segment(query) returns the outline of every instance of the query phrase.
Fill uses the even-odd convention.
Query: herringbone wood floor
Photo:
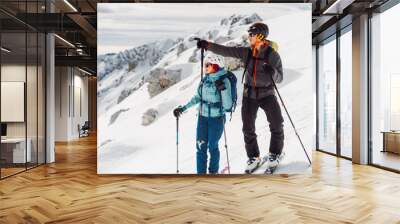
[[[400,175],[381,170],[373,167],[353,165],[348,161],[320,153],[314,153],[313,175],[277,176],[251,176],[215,177],[135,176],[122,175],[116,176],[100,176],[96,174],[96,139],[92,137],[66,144],[56,144],[56,163],[40,167],[7,179],[0,181],[0,223],[172,223],[381,223],[400,223]]]

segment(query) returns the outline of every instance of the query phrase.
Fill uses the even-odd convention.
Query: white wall
[[[26,82],[25,81],[26,68],[25,65],[11,64],[3,64],[1,67],[1,81],[5,82],[10,81]],[[8,122],[7,125],[7,136],[10,137],[25,137],[25,123],[23,122]],[[6,110],[6,108],[1,108],[1,110]]]
[[[79,138],[78,125],[83,125],[88,119],[88,78],[81,72],[78,69],[70,67],[56,67],[56,80],[55,87],[56,85],[55,98],[55,120],[56,125],[55,138],[56,141],[70,141]]]
[[[1,114],[1,122],[24,122],[25,120],[24,116],[25,90],[25,82],[7,82],[1,81],[1,109],[2,107]],[[36,108],[36,104],[35,106],[34,108]]]
[[[45,124],[44,108],[45,104],[44,87],[42,68],[41,66],[38,67],[30,65],[12,63],[14,64],[2,64],[1,68],[2,94],[2,99],[11,98],[6,94],[13,94],[10,92],[6,92],[3,86],[4,82],[23,82],[26,86],[26,101],[23,99],[22,105],[17,108],[8,107],[2,101],[2,114],[7,113],[21,113],[20,118],[22,115],[22,120],[18,122],[5,122],[7,125],[7,138],[24,138],[26,135],[29,140],[32,158],[33,163],[39,158],[39,163],[44,163],[45,156],[45,142],[44,138],[45,132],[44,128]],[[24,89],[19,90],[19,94],[24,94]],[[26,121],[25,118],[25,111],[26,113]],[[52,159],[47,161],[52,162]],[[25,96],[21,97],[21,98],[25,98]],[[13,101],[10,102],[12,105]]]
[[[75,71],[75,79],[74,84],[76,88],[75,88],[75,105],[79,104],[76,100],[80,100],[81,113],[78,109],[78,107],[75,107],[75,118],[73,121],[73,136],[77,137],[77,139],[79,134],[77,129],[78,123],[81,127],[83,125],[85,121],[88,121],[88,77],[86,76],[81,76],[85,74],[79,72],[78,75]],[[77,92],[76,92],[79,88],[80,89],[80,99],[76,97],[79,93]]]
[[[69,114],[68,111],[68,102],[69,98],[68,94],[69,76],[69,69],[66,67],[56,67],[55,70],[55,141],[67,141],[68,137],[68,126],[67,122]]]
[[[31,66],[27,66],[18,64],[3,64],[1,67],[1,82],[22,82],[26,83],[25,77],[27,71],[29,75],[34,71],[36,74],[36,67]],[[26,127],[26,122],[7,122],[7,137],[25,137]],[[27,103],[33,102],[32,97],[36,99],[36,89],[28,88],[27,97],[28,95]],[[36,114],[30,113],[32,111],[28,109],[28,122],[36,121]],[[30,133],[29,131],[34,125],[30,123],[28,125],[28,138]],[[36,85],[36,81],[29,80],[30,85]],[[36,108],[36,104],[32,105],[26,105]],[[1,110],[7,110],[7,108],[1,108]],[[36,131],[36,126],[34,128]],[[4,97],[6,96],[1,96]]]

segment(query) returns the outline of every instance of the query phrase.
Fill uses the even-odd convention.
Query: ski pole
[[[291,117],[286,107],[278,89],[275,82],[272,77],[272,75],[271,74],[271,79],[274,87],[283,106],[289,119],[292,126],[295,132],[306,156],[310,165],[312,164],[312,163],[309,156],[301,139],[291,118]]]
[[[179,164],[178,166],[179,162],[178,163],[179,159],[178,161],[179,158],[179,152],[178,148],[179,142],[179,118],[177,115],[176,120],[176,167],[177,171],[176,172],[178,175],[179,171]]]
[[[223,126],[224,138],[226,154],[228,169],[228,174],[230,174],[230,163],[228,151],[227,139],[226,135],[225,124],[226,118],[225,120],[225,115],[224,113],[223,122]],[[223,105],[222,94],[220,90],[221,109],[222,113],[223,111]]]
[[[203,69],[204,61],[204,48],[201,48],[201,82],[203,79],[203,71],[204,67]]]
[[[223,123],[224,127],[224,131],[223,129],[224,133],[225,146],[226,152],[227,161],[228,169],[228,174],[230,174],[230,162],[228,152],[227,140],[225,128],[225,116],[223,120],[224,124]]]
[[[203,81],[203,66],[204,54],[204,50],[206,49],[202,48],[201,49],[201,81]],[[197,37],[193,37],[195,38],[191,38],[190,40],[193,40],[200,41],[201,39]]]
[[[201,80],[200,89],[201,87],[200,92],[200,118],[201,120],[202,111],[202,107],[203,101],[202,97],[203,83],[203,71],[204,67],[203,69],[204,59],[204,48],[201,48]]]
[[[204,48],[201,48],[201,79],[199,87],[200,85],[200,103],[199,118],[199,122],[201,126],[202,120],[202,116],[203,100],[202,96],[203,88],[203,74],[204,70],[203,72],[204,67],[203,69],[204,57]],[[199,40],[201,39],[199,38],[195,38]]]
[[[204,57],[204,50],[206,49],[202,48],[201,49],[201,74],[200,91],[200,108],[199,112],[200,118],[200,122],[201,124],[202,108],[203,101],[202,96],[202,91],[203,87],[202,89],[203,81],[203,71],[204,67],[203,69]],[[193,40],[198,41],[202,40],[198,37],[194,37],[189,39],[191,41]]]

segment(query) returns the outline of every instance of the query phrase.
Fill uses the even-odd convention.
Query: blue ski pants
[[[197,164],[197,174],[206,174],[207,168],[207,163],[208,157],[207,150],[209,150],[210,156],[209,165],[208,170],[210,174],[214,174],[218,173],[219,167],[220,153],[218,143],[223,133],[224,128],[225,116],[215,117],[205,117],[199,115],[197,127],[196,144],[197,154],[196,152]]]

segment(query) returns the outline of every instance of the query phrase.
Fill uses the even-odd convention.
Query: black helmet
[[[265,38],[267,37],[269,33],[269,29],[267,25],[263,23],[255,23],[249,27],[248,32],[250,34],[261,34],[265,36]]]

